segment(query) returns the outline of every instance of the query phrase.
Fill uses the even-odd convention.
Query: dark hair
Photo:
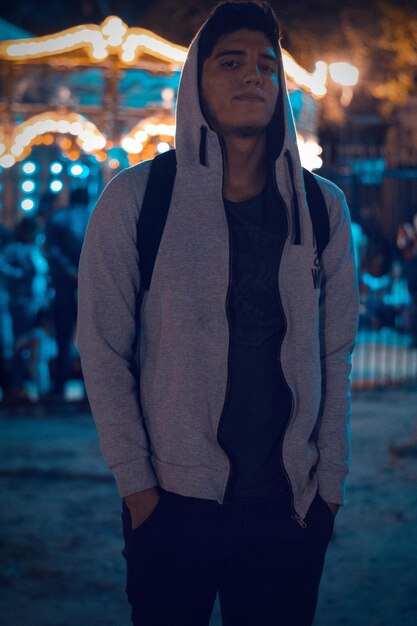
[[[276,53],[278,52],[280,36],[281,37],[278,20],[271,6],[266,2],[232,2],[224,2],[216,6],[203,28],[199,39],[198,58],[199,77],[200,76],[204,62],[211,54],[218,40],[223,36],[241,29],[245,29],[262,32],[267,36]]]
[[[88,189],[84,187],[78,187],[70,190],[70,196],[69,201],[71,205],[88,205],[89,201],[89,196]]]

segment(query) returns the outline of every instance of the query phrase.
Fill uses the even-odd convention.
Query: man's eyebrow
[[[277,64],[278,62],[276,57],[269,53],[265,52],[263,53],[261,53],[260,56],[264,59],[269,60]]]
[[[220,51],[216,54],[214,58],[217,59],[221,58],[225,56],[238,56],[242,57],[246,55],[246,51],[241,49],[225,49]],[[273,62],[277,64],[277,58],[271,54],[266,52],[262,52],[259,56],[264,59]]]
[[[216,59],[219,58],[226,56],[233,55],[243,56],[245,55],[245,51],[240,49],[223,49],[216,54],[214,58]]]

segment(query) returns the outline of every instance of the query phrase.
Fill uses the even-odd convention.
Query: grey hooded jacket
[[[229,331],[226,304],[229,282],[229,235],[222,194],[223,172],[222,152],[217,134],[210,129],[200,108],[197,75],[198,34],[191,46],[183,71],[178,95],[176,144],[177,172],[168,216],[155,265],[151,285],[137,310],[140,285],[137,240],[137,224],[151,162],[128,168],[113,179],[101,195],[90,221],[81,257],[79,283],[78,342],[87,391],[105,459],[113,472],[122,497],[157,485],[185,496],[223,501],[231,463],[216,437],[227,390]],[[282,447],[283,463],[292,490],[294,513],[304,518],[318,488],[323,499],[342,504],[345,478],[348,471],[348,427],[350,412],[349,377],[357,320],[357,285],[348,209],[342,191],[327,180],[317,177],[328,206],[330,222],[330,240],[322,255],[319,288],[316,281],[318,260],[305,192],[293,118],[281,58],[279,66],[280,98],[274,123],[281,131],[281,148],[274,167],[276,185],[286,205],[290,226],[277,277],[286,323],[280,356],[283,373],[294,400]]]

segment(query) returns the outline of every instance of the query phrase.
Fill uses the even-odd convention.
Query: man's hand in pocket
[[[156,487],[135,493],[125,497],[125,501],[130,513],[132,524],[132,530],[136,529],[144,523],[146,519],[150,516],[158,504],[160,498],[159,489]]]

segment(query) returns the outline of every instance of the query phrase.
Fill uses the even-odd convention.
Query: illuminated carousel
[[[66,203],[69,188],[81,185],[88,186],[92,198],[96,197],[106,182],[122,168],[149,158],[173,146],[175,127],[174,113],[180,73],[187,52],[186,48],[167,41],[152,32],[139,28],[128,28],[118,17],[110,16],[100,25],[82,25],[48,36],[0,42],[0,221],[11,227],[23,212],[35,215],[41,195],[48,191],[59,195],[61,205]],[[313,74],[300,67],[288,53],[284,51],[284,61],[299,138],[300,153],[304,166],[313,169],[321,166],[320,149],[316,135],[316,100],[326,95],[327,65],[319,61]]]

